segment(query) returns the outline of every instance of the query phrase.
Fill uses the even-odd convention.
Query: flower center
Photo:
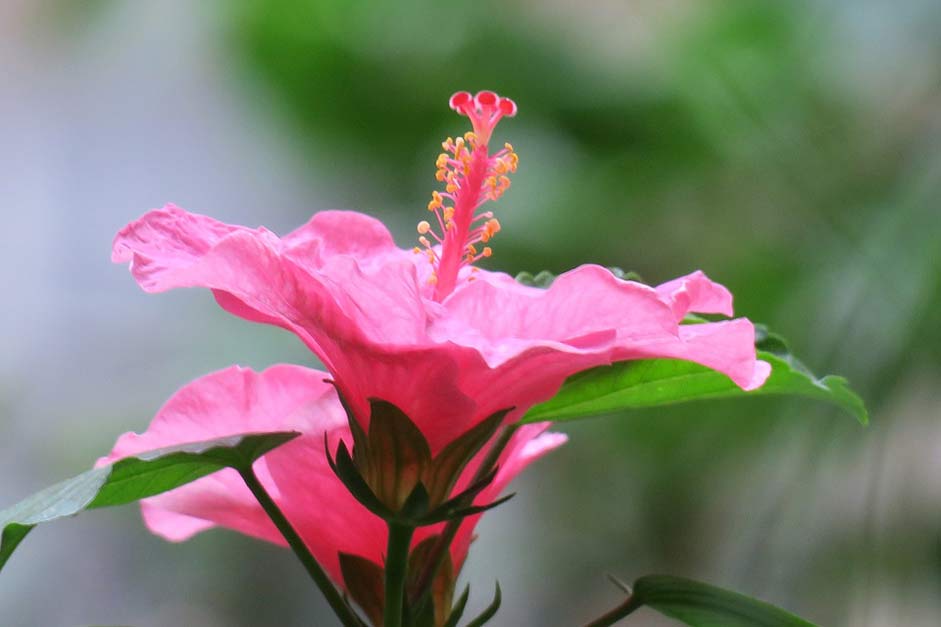
[[[501,118],[515,116],[517,108],[513,101],[489,91],[482,91],[473,96],[467,92],[454,93],[449,102],[451,108],[470,119],[474,130],[457,139],[449,138],[442,143],[443,152],[437,158],[436,179],[446,185],[444,191],[434,191],[427,209],[435,215],[434,224],[422,220],[417,227],[420,246],[413,250],[426,254],[434,269],[429,281],[435,286],[434,299],[442,302],[455,288],[462,268],[492,254],[491,247],[485,246],[500,229],[500,224],[491,211],[478,211],[488,200],[497,200],[511,185],[507,174],[517,171],[518,157],[509,143],[496,153],[490,155],[488,147],[492,131]]]

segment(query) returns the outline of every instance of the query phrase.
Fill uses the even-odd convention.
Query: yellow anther
[[[449,137],[441,144],[443,150],[448,151],[453,151],[454,145],[453,138]]]
[[[437,158],[436,163],[436,167],[440,169],[445,168],[448,164],[450,157],[447,153],[441,153]]]
[[[436,171],[435,177],[437,181],[441,182],[445,180],[447,172],[445,169],[440,169]]]
[[[453,220],[454,212],[454,207],[444,207],[443,212],[443,217],[446,222],[449,222]]]
[[[431,274],[427,280],[428,285],[436,285],[438,280],[436,275],[435,274]]]
[[[417,225],[417,232],[422,235],[427,234],[430,230],[430,226],[429,222],[425,221],[420,221]]]
[[[421,244],[427,248],[430,248],[430,243],[428,239],[423,236],[418,238],[420,239],[418,240]]]
[[[475,255],[477,254],[477,250],[475,246],[471,244],[467,246],[467,249],[470,255]]]
[[[481,253],[483,257],[488,257],[492,256],[492,249],[489,247],[484,247],[484,248]]]
[[[504,147],[507,151],[512,152],[513,152],[513,146],[508,142],[507,141],[504,145]]]
[[[506,176],[504,175],[499,177],[499,185],[502,190],[506,190],[510,185],[510,179]]]
[[[468,145],[474,148],[476,144],[477,137],[472,131],[468,131],[463,136]]]
[[[417,254],[421,252],[421,249],[417,246],[412,249],[412,250],[413,253]]]

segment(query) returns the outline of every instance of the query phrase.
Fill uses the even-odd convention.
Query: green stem
[[[250,465],[238,471],[261,506],[278,529],[326,599],[344,627],[363,627],[363,623],[346,603],[293,527],[259,481]]]
[[[609,627],[641,607],[643,604],[630,595],[622,604],[614,608],[600,617],[583,626],[585,627]]]
[[[409,550],[414,528],[391,521],[388,524],[388,536],[387,553],[385,563],[385,586],[384,627],[401,627],[402,623]]]
[[[415,588],[415,597],[410,600],[412,604],[418,606],[426,600],[431,588],[431,583],[442,565],[448,549],[455,537],[462,521],[463,520],[449,520],[433,546],[428,559]],[[488,474],[497,463],[501,454],[520,425],[514,424],[505,426],[477,470],[469,485],[479,482]]]

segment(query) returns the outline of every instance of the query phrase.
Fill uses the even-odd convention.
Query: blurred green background
[[[230,319],[202,292],[143,296],[123,268],[108,266],[110,238],[124,223],[167,200],[220,219],[288,231],[322,208],[351,208],[377,215],[391,226],[400,245],[409,247],[431,190],[439,141],[465,129],[446,103],[453,90],[492,89],[517,100],[520,114],[498,128],[497,139],[512,141],[522,161],[512,188],[494,208],[503,225],[487,267],[509,271],[563,270],[588,261],[632,269],[654,284],[700,268],[734,292],[737,312],[777,329],[815,372],[845,374],[871,407],[871,427],[810,401],[764,399],[696,404],[598,419],[565,427],[572,442],[534,467],[516,487],[520,496],[485,518],[466,569],[475,608],[487,601],[494,576],[500,579],[506,599],[496,625],[578,625],[617,603],[620,593],[603,578],[661,572],[695,577],[767,599],[825,626],[934,626],[941,623],[941,164],[941,5],[934,1],[755,1],[521,2],[381,3],[299,0],[31,2],[0,1],[0,68],[10,79],[2,86],[0,179],[6,239],[1,249],[0,496],[4,505],[89,465],[124,430],[142,430],[161,402],[188,379],[236,362],[261,367],[281,361],[310,364],[310,355],[288,334]],[[333,624],[289,553],[219,530],[175,546],[147,535],[134,508],[88,515],[35,532],[5,569],[0,594],[2,624],[265,625]],[[625,624],[673,624],[646,613]]]

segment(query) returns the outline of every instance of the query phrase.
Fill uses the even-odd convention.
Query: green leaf
[[[862,424],[868,423],[868,413],[862,400],[850,389],[845,378],[830,375],[818,379],[789,353],[777,337],[769,336],[764,340],[770,349],[772,341],[777,351],[757,350],[757,357],[771,364],[773,372],[763,386],[749,392],[743,391],[725,375],[695,363],[670,359],[658,359],[627,361],[588,370],[569,378],[555,397],[530,409],[520,422],[525,423],[544,421],[569,421],[627,409],[644,408],[697,400],[772,395],[789,395],[806,397],[831,403],[850,413]]]
[[[0,570],[4,566],[16,547],[37,524],[75,515],[85,510],[128,503],[158,494],[181,486],[226,467],[240,468],[250,464],[257,458],[300,435],[294,431],[261,434],[246,434],[154,450],[120,460],[111,465],[93,469],[45,489],[0,512]]]
[[[530,409],[520,422],[524,424],[543,421],[570,421],[623,410],[642,408],[706,399],[769,395],[789,395],[806,397],[834,404],[852,415],[862,424],[868,424],[868,412],[861,398],[850,388],[846,379],[832,374],[819,379],[792,354],[783,338],[768,331],[764,325],[755,324],[755,345],[758,358],[772,364],[772,374],[762,387],[745,393],[726,376],[698,364],[674,359],[658,359],[627,361],[587,370],[569,378],[555,397]],[[534,275],[524,272],[515,277],[518,282],[533,287],[548,288],[557,277],[547,270]],[[620,279],[641,281],[638,274],[611,267],[610,271]],[[688,313],[682,324],[705,324],[710,319]]]
[[[634,606],[646,605],[672,618],[694,627],[814,627],[813,624],[779,608],[759,600],[737,593],[703,583],[683,578],[663,575],[653,575],[640,578],[635,582],[632,596],[628,602]]]

